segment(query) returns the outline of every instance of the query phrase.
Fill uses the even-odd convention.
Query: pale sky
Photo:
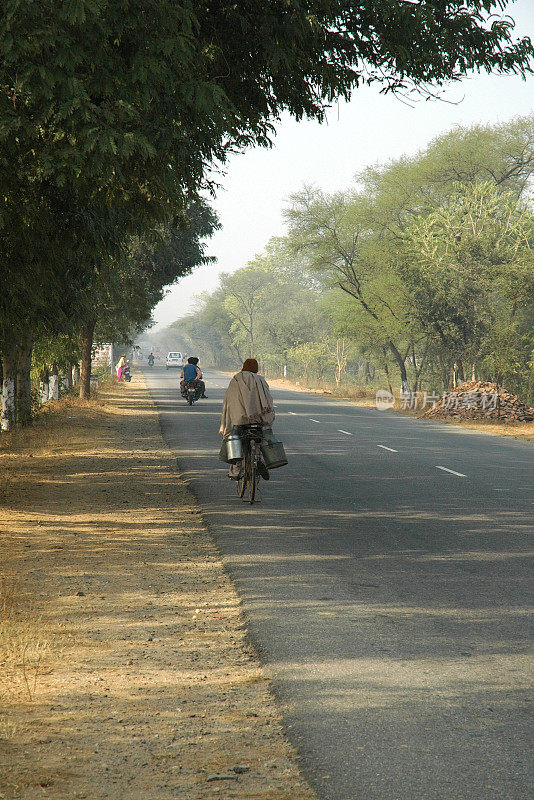
[[[369,165],[412,154],[425,147],[433,138],[457,125],[504,122],[516,116],[534,112],[534,76],[523,82],[519,77],[490,75],[483,73],[450,85],[445,94],[447,102],[418,100],[411,108],[391,95],[380,95],[378,87],[364,87],[355,91],[349,103],[337,103],[329,112],[327,122],[295,121],[286,114],[277,127],[277,134],[271,149],[254,148],[233,157],[227,163],[216,200],[212,204],[219,216],[222,227],[209,242],[208,252],[218,260],[215,264],[199,268],[170,288],[166,297],[155,307],[153,315],[159,328],[194,310],[194,295],[215,289],[220,271],[231,272],[243,266],[262,251],[270,238],[285,234],[282,213],[290,195],[306,184],[313,184],[329,192],[345,189],[353,183],[354,175]],[[528,35],[534,39],[534,0],[518,0],[508,6],[507,11],[516,21],[516,35]]]

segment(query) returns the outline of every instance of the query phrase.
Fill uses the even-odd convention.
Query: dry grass
[[[27,739],[28,723],[13,713],[16,708],[30,707],[39,696],[42,678],[48,671],[53,652],[49,627],[32,606],[32,601],[22,577],[5,571],[5,563],[9,561],[9,551],[3,551],[4,565],[0,564],[0,772],[5,773],[0,780],[0,798],[21,798],[26,788],[44,780],[41,770],[36,779],[32,769],[25,763],[26,758],[16,765],[16,742]]]
[[[453,418],[449,418],[443,421],[462,428],[475,430],[480,433],[511,437],[527,442],[534,442],[534,422],[521,422],[513,423],[489,421],[482,420],[478,421],[470,420],[464,421]]]
[[[4,701],[2,705],[11,697],[24,698],[32,702],[37,692],[38,680],[46,668],[46,661],[50,658],[51,650],[50,636],[42,619],[33,609],[29,598],[23,587],[22,578],[2,573],[0,581],[0,701]]]
[[[331,396],[338,399],[346,399],[356,401],[358,405],[370,406],[374,407],[376,390],[365,386],[355,385],[342,385],[338,387],[332,384],[309,385],[304,382],[295,382],[285,379],[274,379],[268,379],[269,385],[278,388],[301,392]]]

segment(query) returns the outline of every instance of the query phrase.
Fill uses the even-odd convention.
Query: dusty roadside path
[[[0,661],[0,800],[34,800],[38,798],[102,800],[204,800],[217,797],[268,800],[313,800],[314,796],[299,774],[294,752],[284,738],[266,675],[246,641],[239,600],[189,491],[178,475],[175,460],[161,440],[155,411],[140,377],[130,384],[107,387],[96,402],[64,401],[44,415],[32,431],[13,434],[0,442]]]

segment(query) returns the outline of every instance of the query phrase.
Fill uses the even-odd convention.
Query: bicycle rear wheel
[[[245,450],[244,458],[241,467],[241,476],[236,482],[236,489],[238,497],[243,498],[247,484],[247,453]]]
[[[256,469],[256,459],[255,455],[256,445],[256,441],[251,441],[247,449],[248,474],[246,478],[249,503],[250,501],[251,505],[254,501],[258,476]]]

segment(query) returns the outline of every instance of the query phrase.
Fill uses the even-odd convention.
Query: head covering
[[[199,358],[195,357],[189,357],[188,359],[188,363],[196,366],[198,364],[199,360]]]
[[[258,373],[258,363],[256,359],[252,358],[247,358],[243,364],[242,371],[245,371],[254,373]]]

